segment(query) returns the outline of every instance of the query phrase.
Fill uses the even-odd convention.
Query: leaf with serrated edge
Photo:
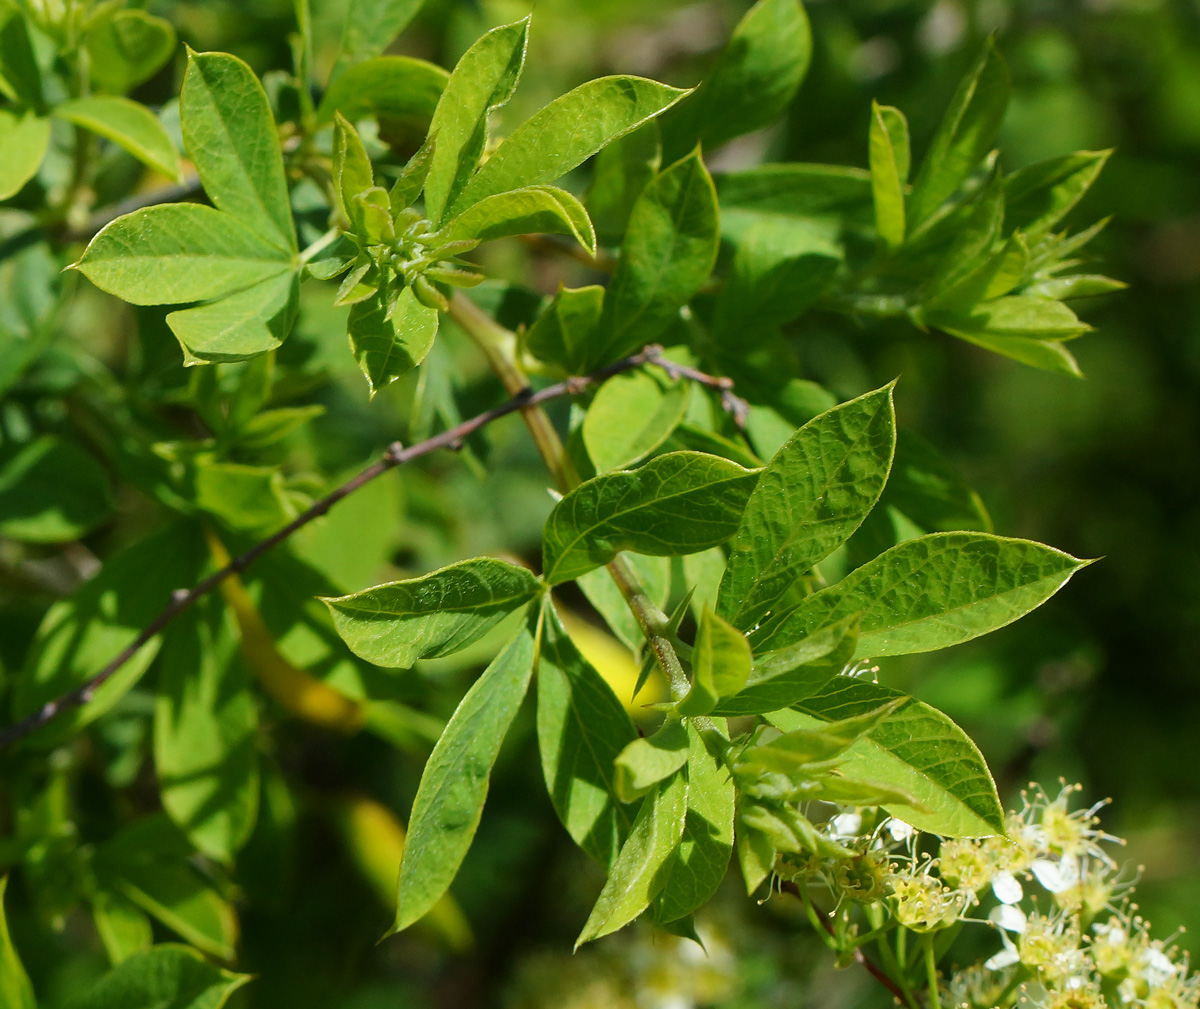
[[[860,632],[856,655],[877,657],[935,650],[963,642],[1003,627],[1041,605],[1064,585],[1074,572],[1090,563],[1032,541],[967,532],[932,534],[903,542],[850,573],[845,579],[804,599],[794,610],[770,620],[752,640],[757,650],[785,648],[821,627],[856,613],[860,615]]]
[[[136,305],[174,304],[226,297],[292,270],[291,258],[240,223],[235,216],[196,203],[147,207],[112,221],[94,237],[74,266],[100,289]]]
[[[654,788],[644,799],[628,836],[609,873],[608,879],[576,943],[576,949],[584,943],[616,931],[640,915],[665,885],[671,859],[682,838],[687,813],[688,779],[685,771],[680,771]]]
[[[553,186],[530,186],[489,197],[473,205],[449,222],[444,229],[448,241],[476,239],[482,242],[521,235],[544,233],[566,234],[572,236],[591,253],[596,253],[596,238],[593,226],[585,208],[572,194]]]
[[[847,776],[890,786],[915,798],[924,809],[903,805],[887,805],[888,812],[917,828],[945,836],[982,836],[1004,833],[1004,815],[987,764],[971,739],[942,712],[914,698],[909,698],[866,735],[855,742],[839,757],[839,767]],[[902,692],[850,677],[838,677],[819,693],[799,702],[793,709],[775,712],[767,717],[781,730],[820,729],[830,722],[865,714],[886,703],[906,696]]]
[[[655,339],[707,280],[715,262],[720,239],[716,192],[698,151],[667,168],[644,189],[632,209],[617,268],[606,294],[598,339],[589,352],[588,364],[597,364],[620,357]]]
[[[552,606],[546,602],[542,644],[537,666],[537,736],[544,778],[552,804],[568,833],[583,850],[605,868],[611,864],[630,828],[634,811],[623,804],[615,791],[614,759],[638,735],[624,707],[601,676],[584,658],[568,636]]]
[[[731,777],[723,762],[708,749],[701,734],[689,723],[690,749],[687,768],[689,786],[685,826],[679,846],[667,869],[667,879],[660,895],[651,908],[654,921],[660,924],[676,921],[698,909],[713,895],[726,874],[733,848],[735,791]],[[727,738],[726,726],[718,719],[712,732]]]
[[[867,517],[882,492],[890,470],[895,444],[895,424],[891,384],[819,415],[799,429],[764,468],[739,525],[719,591],[717,613],[743,630],[755,626],[803,574],[845,542]]]
[[[397,917],[392,931],[400,931],[424,916],[446,892],[467,852],[479,823],[487,794],[491,770],[506,733],[528,688],[535,658],[534,636],[526,626],[475,682],[459,704],[426,763],[414,803],[400,868]]]
[[[251,980],[251,975],[234,973],[207,963],[200,954],[184,945],[160,944],[126,959],[101,978],[85,993],[69,1001],[70,1009],[198,1009],[221,1009],[233,992]]]
[[[632,76],[609,76],[590,81],[551,102],[518,127],[479,169],[450,209],[455,214],[486,197],[528,186],[554,182],[611,142],[665,111],[688,92],[644,78]]]
[[[685,451],[658,456],[637,470],[605,474],[581,484],[557,504],[546,521],[543,542],[545,578],[552,584],[569,580],[606,563],[622,549],[656,557],[696,552],[721,543],[732,534],[759,473],[713,455]]]
[[[180,100],[180,112],[184,143],[205,190],[216,207],[231,214],[252,231],[288,252],[296,252],[297,244],[277,130],[265,91],[247,63],[226,53],[190,53]]]
[[[429,133],[436,140],[425,188],[426,214],[436,226],[442,222],[446,209],[459,195],[473,172],[485,147],[488,115],[508,102],[517,85],[524,63],[529,24],[528,16],[520,21],[492,29],[472,44],[453,69],[432,118]]]
[[[94,96],[68,101],[57,105],[53,111],[54,116],[83,127],[118,144],[148,166],[177,181],[182,181],[179,158],[167,133],[153,113],[141,104],[120,96]]]

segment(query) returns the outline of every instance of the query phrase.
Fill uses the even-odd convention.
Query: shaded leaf
[[[432,346],[437,332],[439,316],[437,311],[420,303],[409,288],[404,288],[389,319],[386,304],[378,296],[353,305],[348,322],[348,330],[352,352],[368,382],[372,399],[381,388],[414,370],[424,359]]]
[[[1081,151],[1023,167],[1004,178],[1007,226],[1020,230],[1031,244],[1047,233],[1074,207],[1095,181],[1112,151]]]
[[[530,352],[541,360],[556,365],[570,374],[582,374],[588,370],[588,362],[594,357],[606,289],[597,284],[574,289],[560,287],[556,296],[539,315],[526,335],[526,346]]]
[[[0,993],[4,1006],[10,1009],[38,1009],[31,983],[11,940],[4,908],[4,900],[8,879],[6,875],[0,877]]]
[[[108,475],[96,458],[75,444],[50,435],[45,435],[28,444],[0,466],[0,535],[23,542],[52,543],[77,539],[107,519],[113,509],[112,492]]]
[[[602,616],[615,635],[632,651],[636,651],[644,641],[644,635],[620,590],[606,569],[597,569],[579,577],[578,583],[588,600]],[[670,593],[671,579],[671,563],[668,557],[646,557],[633,553],[623,553],[623,560],[633,568],[641,587],[652,602],[661,608],[667,606]]]
[[[221,1009],[233,992],[251,980],[251,975],[234,973],[211,965],[197,952],[181,945],[161,944],[128,958],[99,980],[88,992],[71,1000],[67,1009]]]
[[[148,166],[176,181],[182,181],[179,157],[167,133],[153,113],[141,104],[119,96],[94,96],[70,100],[54,107],[53,115],[87,129],[116,143]]]
[[[884,245],[894,248],[903,243],[906,229],[904,191],[909,169],[910,154],[907,122],[899,110],[889,106],[880,106],[873,100],[869,139],[869,152],[875,212],[876,231]]]
[[[616,792],[623,802],[632,802],[644,795],[654,786],[682,768],[688,759],[689,741],[687,726],[679,718],[668,718],[661,728],[649,737],[635,739],[625,746],[614,762]]]
[[[567,494],[553,509],[546,523],[543,542],[544,576],[552,584],[574,578],[604,564],[623,549],[652,556],[668,556],[699,551],[721,543],[733,533],[758,474],[715,456],[692,452],[676,452],[657,457],[639,469],[605,474],[588,481]]]
[[[92,900],[93,921],[112,965],[116,965],[134,955],[148,950],[152,944],[152,925],[148,916],[138,907],[122,896],[104,891],[95,894]]]
[[[120,9],[105,17],[95,18],[89,23],[85,43],[89,56],[88,71],[92,79],[100,88],[115,94],[123,94],[152,77],[170,58],[176,46],[176,34],[170,22],[138,9]]]
[[[596,157],[592,179],[585,201],[596,226],[598,236],[604,244],[617,244],[624,233],[634,204],[646,186],[655,178],[661,166],[661,144],[658,120],[651,121],[607,145]]]
[[[339,111],[350,123],[369,115],[382,120],[402,120],[425,132],[449,77],[445,70],[427,61],[405,56],[380,56],[348,68],[338,76],[324,94],[317,110],[317,124],[329,123]]]
[[[44,95],[40,70],[28,30],[27,17],[6,4],[6,9],[0,12],[0,88],[16,103],[40,112],[44,111]]]
[[[338,56],[331,74],[331,86],[340,81],[345,72],[352,71],[353,65],[380,55],[413,19],[425,0],[350,0],[346,10]]]

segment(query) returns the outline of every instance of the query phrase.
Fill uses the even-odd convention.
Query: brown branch
[[[443,448],[458,449],[465,438],[496,420],[514,412],[528,410],[548,401],[577,394],[610,377],[647,364],[665,368],[676,366],[662,358],[662,347],[650,344],[640,352],[613,363],[586,376],[571,377],[537,391],[526,386],[504,403],[424,441],[406,448],[398,442],[392,444],[379,460],[314,504],[306,511],[272,535],[258,543],[191,588],[173,593],[170,602],[136,638],[95,676],[72,691],[46,703],[34,713],[0,731],[0,751],[41,728],[63,712],[85,705],[105,683],[146,644],[196,601],[212,591],[227,577],[243,572],[262,555],[317,518],[323,516],[337,503],[387,471]],[[709,381],[718,381],[708,376],[702,376]]]
[[[886,974],[883,969],[868,958],[859,947],[855,947],[852,954],[855,961],[892,994],[899,1004],[908,1006],[909,1000],[904,992],[895,981]],[[780,885],[781,890],[803,901],[803,897],[797,884],[793,881],[781,880]],[[826,916],[817,909],[816,916],[830,936],[835,936],[834,928]]]

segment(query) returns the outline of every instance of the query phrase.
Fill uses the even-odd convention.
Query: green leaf
[[[473,172],[486,144],[488,115],[508,102],[516,87],[525,59],[529,22],[527,17],[515,23],[498,27],[484,34],[465,53],[452,71],[433,116],[429,132],[436,140],[425,189],[426,214],[435,226],[439,225],[447,208],[456,201]]]
[[[846,541],[875,505],[887,481],[895,445],[895,424],[891,384],[819,415],[798,430],[762,472],[739,526],[718,595],[717,613],[743,630],[755,626],[806,571]]]
[[[630,466],[648,456],[666,440],[682,420],[686,412],[691,388],[689,382],[668,380],[643,370],[614,376],[601,385],[586,413],[582,428],[582,436],[589,455],[599,473]]]
[[[584,374],[588,369],[588,362],[593,357],[606,290],[598,284],[576,289],[562,288],[536,319],[526,336],[526,348],[535,356],[545,362],[556,365],[569,374]]]
[[[1112,152],[1108,151],[1093,152],[1081,151],[1024,167],[1004,178],[1007,226],[1021,231],[1031,244],[1047,234],[1079,201],[1095,181]]]
[[[729,865],[734,839],[735,790],[732,779],[722,759],[706,747],[704,737],[689,724],[690,751],[687,764],[688,792],[686,819],[680,843],[667,869],[666,881],[652,909],[653,918],[657,924],[676,922],[702,907],[712,896],[724,878]],[[711,730],[723,737],[728,736],[722,725]]]
[[[355,232],[365,237],[362,206],[354,198],[373,188],[375,183],[372,165],[361,139],[353,124],[339,112],[335,116],[334,133],[333,178],[341,208],[352,224]]]
[[[721,543],[732,534],[759,474],[718,457],[694,452],[676,452],[657,457],[639,469],[602,475],[586,482],[567,494],[552,510],[545,527],[543,543],[543,574],[551,584],[569,580],[607,563],[618,551],[627,550],[652,556],[670,556],[695,552]]]
[[[812,52],[811,32],[807,16],[799,0],[760,0],[742,18],[712,69],[697,90],[662,121],[664,153],[668,161],[680,157],[699,142],[708,153],[732,139],[768,125],[784,113],[794,97],[807,72]]]
[[[96,893],[92,900],[93,921],[112,965],[117,965],[131,956],[147,951],[152,945],[152,924],[146,913],[124,897],[103,890]]]
[[[1069,307],[1056,300],[1026,295],[1015,295],[995,299],[975,306],[970,315],[957,315],[931,313],[928,319],[930,325],[967,338],[982,335],[1001,340],[1012,337],[1060,341],[1077,337],[1092,328],[1080,320]]]
[[[717,299],[713,325],[723,344],[741,343],[748,326],[763,329],[784,324],[803,314],[825,292],[844,256],[837,234],[837,222],[821,218],[798,218],[781,215],[732,210],[724,213],[721,223],[724,236],[735,248],[731,271]]]
[[[170,58],[175,49],[176,34],[170,22],[139,9],[121,9],[106,17],[102,16],[89,23],[85,43],[89,58],[88,71],[92,80],[100,89],[116,94],[123,94],[152,77]]]
[[[462,561],[415,579],[389,583],[341,597],[324,599],[332,615],[338,633],[358,656],[383,667],[409,668],[420,658],[450,655],[477,640],[509,614],[531,602],[541,590],[541,581],[526,569],[496,559],[483,557]]]
[[[75,540],[107,519],[113,509],[112,492],[108,475],[93,454],[55,436],[45,435],[30,443],[0,466],[0,535],[23,542],[51,543]]]
[[[198,307],[173,312],[167,315],[167,323],[184,349],[185,365],[243,360],[276,349],[290,333],[297,317],[299,305],[299,275],[289,271],[269,278],[242,291]]]
[[[44,111],[44,96],[41,74],[28,30],[26,16],[10,9],[0,12],[0,87],[16,104],[25,106],[39,112]]]
[[[161,944],[127,959],[114,968],[86,993],[71,1000],[67,1009],[221,1009],[233,992],[251,980],[251,975],[234,973],[211,965],[196,951],[180,945]]]
[[[644,189],[658,174],[662,162],[660,132],[657,119],[651,121],[607,145],[596,157],[592,179],[585,202],[596,225],[597,234],[604,244],[618,244],[625,231],[633,205]]]
[[[645,641],[643,632],[616,583],[606,570],[601,568],[589,572],[578,579],[578,585],[594,608],[600,613],[616,637],[633,651],[637,651]],[[623,558],[634,569],[639,583],[649,599],[662,609],[668,605],[671,582],[671,563],[669,558],[645,557],[632,553],[624,553]]]
[[[722,211],[733,209],[798,217],[823,217],[852,220],[856,217],[869,222],[872,210],[872,187],[869,173],[858,168],[815,164],[790,163],[767,165],[745,171],[719,174],[714,179]]]
[[[689,716],[709,714],[716,706],[719,700],[738,694],[746,684],[751,672],[753,658],[749,644],[742,632],[706,608],[701,613],[693,649],[692,662],[692,684],[688,693],[677,705],[678,713]]]
[[[1126,289],[1127,285],[1120,281],[1100,275],[1090,274],[1083,274],[1048,279],[1026,287],[1025,293],[1036,297],[1067,300],[1075,298],[1094,297]]]
[[[646,187],[634,205],[622,247],[620,261],[606,295],[600,335],[588,361],[592,365],[620,358],[657,338],[707,280],[715,261],[720,238],[715,187],[697,151],[666,169]]]
[[[903,243],[905,235],[905,216],[904,191],[909,169],[910,157],[908,128],[905,118],[899,110],[889,106],[880,106],[873,100],[869,139],[869,155],[877,234],[885,246],[895,248]]]
[[[611,76],[589,81],[553,101],[516,129],[480,168],[450,208],[455,214],[489,196],[529,186],[554,182],[619,137],[660,114],[688,92],[635,76]]]
[[[117,891],[196,947],[213,956],[228,961],[234,959],[238,927],[233,907],[212,888],[206,879],[189,860],[192,851],[186,840],[161,813],[132,821],[97,848],[94,863],[97,881],[103,888]]]
[[[190,53],[180,100],[180,109],[184,143],[205,190],[214,205],[275,246],[293,253],[298,248],[276,127],[265,92],[249,66],[237,57],[222,53]]]
[[[4,898],[9,876],[0,876],[0,997],[7,1009],[38,1009],[31,983],[11,940],[4,908]]]
[[[922,309],[928,318],[930,313],[949,311],[969,312],[977,304],[1002,297],[1022,283],[1028,271],[1029,255],[1027,246],[1020,234],[1014,234],[1002,246],[980,262],[980,257],[986,255],[991,238],[979,249],[967,251],[965,256],[949,255],[945,257],[948,264],[958,259],[959,270],[952,267],[948,276],[935,279],[934,286]],[[999,216],[996,222],[998,231],[1000,222]],[[970,263],[978,264],[971,270]]]
[[[154,723],[154,761],[163,808],[198,851],[224,864],[232,864],[233,857],[248,839],[255,822],[259,791],[256,737],[258,727],[257,704],[238,649],[238,634],[231,615],[218,597],[209,597],[176,620],[164,634],[158,665],[158,691]]]
[[[890,804],[885,807],[893,815],[919,829],[948,837],[1004,834],[1004,813],[984,758],[969,737],[942,712],[899,691],[849,677],[838,677],[820,692],[798,703],[793,710],[779,711],[769,717],[784,732],[800,729],[819,730],[830,722],[865,715],[885,703],[904,701],[864,737],[860,737],[839,757],[839,767],[846,776],[888,786],[915,797],[921,808],[906,804]]]
[[[953,335],[985,349],[1033,367],[1081,378],[1082,373],[1074,357],[1062,343],[1055,341],[1013,336],[999,336],[982,331],[970,331],[958,324],[954,328],[943,327]]]
[[[616,931],[640,915],[665,885],[672,858],[681,840],[685,824],[689,788],[686,772],[681,772],[660,783],[644,799],[629,834],[609,872],[609,876],[576,943],[576,949],[584,943]]]
[[[116,143],[151,168],[176,181],[183,181],[178,155],[167,133],[153,113],[141,104],[119,96],[94,96],[67,101],[54,107],[53,115],[87,129]]]
[[[470,207],[449,222],[443,230],[447,239],[453,241],[475,239],[484,242],[512,236],[540,233],[556,233],[570,235],[592,253],[596,253],[596,236],[586,209],[572,194],[553,186],[530,186],[486,198]]]
[[[227,528],[253,535],[264,536],[276,531],[296,515],[296,508],[287,496],[282,473],[278,466],[258,466],[226,461],[209,456],[195,460],[192,470],[191,498],[197,508],[215,517]]]
[[[418,12],[425,0],[350,0],[346,11],[338,56],[331,74],[331,88],[342,80],[345,73],[353,72],[354,65],[379,56],[408,25]]]
[[[50,137],[50,121],[28,112],[18,115],[6,109],[0,109],[0,147],[4,152],[4,156],[0,161],[0,200],[6,200],[15,195],[37,173],[47,149]]]
[[[1089,563],[1039,543],[978,533],[935,533],[901,543],[854,571],[838,583],[807,598],[793,610],[769,621],[752,639],[757,650],[783,648],[813,633],[816,629],[855,614],[861,614],[857,656],[879,657],[945,648],[1003,627],[1044,603],[1079,569]]]
[[[908,206],[908,225],[910,234],[920,230],[975,169],[990,150],[1004,115],[1011,89],[1009,73],[990,39],[973,67],[960,84],[917,174]]]
[[[336,78],[324,94],[317,110],[317,124],[321,125],[332,121],[339,111],[349,122],[356,122],[369,115],[381,120],[396,119],[411,123],[423,132],[431,121],[438,102],[449,79],[447,72],[437,65],[424,60],[403,56],[381,56],[348,68]]]
[[[475,835],[487,796],[490,774],[504,738],[528,689],[535,658],[534,636],[525,627],[481,675],[461,701],[425,765],[414,803],[400,871],[397,916],[392,932],[403,930],[424,916],[447,891]]]
[[[371,398],[385,386],[409,373],[423,361],[431,348],[437,333],[439,316],[437,311],[420,303],[408,287],[400,293],[395,309],[389,319],[386,303],[379,297],[370,298],[353,306],[348,321],[348,331],[353,354],[368,382]]]
[[[614,762],[621,750],[638,735],[627,713],[602,676],[584,659],[568,636],[552,606],[546,602],[542,645],[537,666],[537,737],[546,787],[557,814],[572,839],[603,867],[610,867],[631,825],[632,817],[616,794],[614,782]]]
[[[756,657],[750,676],[742,689],[731,696],[724,697],[713,707],[713,714],[723,716],[754,715],[775,711],[788,706],[816,692],[845,669],[854,657],[858,635],[858,619],[855,615],[817,631],[793,645],[776,651],[765,652]]]
[[[293,270],[290,258],[241,224],[235,216],[198,204],[167,204],[141,209],[112,221],[94,237],[74,266],[100,289],[137,305],[170,304],[225,297]]]
[[[688,761],[689,739],[686,724],[678,718],[669,718],[662,727],[648,738],[638,738],[628,743],[614,761],[616,793],[623,802],[632,802],[644,795],[660,782],[679,771]]]
[[[16,686],[13,715],[21,719],[50,701],[88,681],[136,638],[143,628],[168,604],[172,591],[196,582],[207,554],[196,529],[184,523],[175,523],[108,558],[100,571],[68,598],[52,605],[41,623]],[[159,638],[154,638],[99,688],[89,703],[61,714],[53,724],[33,737],[38,746],[55,745],[110,709],[137,681],[156,655]]]

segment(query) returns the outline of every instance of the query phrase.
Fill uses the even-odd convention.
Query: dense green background
[[[1006,168],[1078,149],[1117,148],[1075,224],[1111,213],[1114,221],[1093,247],[1103,269],[1131,287],[1081,310],[1098,329],[1075,346],[1085,381],[1042,373],[900,324],[854,328],[812,312],[789,335],[806,375],[849,398],[899,375],[899,419],[944,449],[973,481],[1002,533],[1039,539],[1079,556],[1103,557],[1049,604],[1014,627],[932,659],[886,662],[880,676],[945,709],[979,741],[1010,804],[1026,781],[1080,780],[1088,797],[1113,796],[1107,827],[1129,839],[1128,858],[1146,866],[1138,902],[1160,930],[1200,925],[1199,679],[1193,644],[1200,622],[1200,444],[1200,195],[1200,9],[1185,0],[940,0],[815,0],[808,5],[817,46],[813,67],[786,122],[714,154],[714,169],[783,158],[865,165],[869,100],[898,106],[908,115],[918,155],[981,40],[992,31],[1014,74],[1014,99],[1001,137]],[[528,723],[519,723],[502,756],[479,837],[454,891],[476,928],[478,950],[459,960],[417,934],[374,946],[390,915],[343,853],[319,804],[351,791],[366,791],[402,812],[410,805],[420,765],[369,738],[334,745],[297,730],[280,733],[276,755],[312,792],[293,865],[267,859],[243,881],[256,901],[243,918],[245,968],[261,977],[237,997],[246,1006],[658,1006],[679,990],[700,1003],[745,1007],[850,1003],[871,991],[857,975],[812,974],[805,930],[781,900],[757,909],[731,890],[708,922],[713,958],[702,967],[682,948],[635,931],[570,959],[566,952],[600,880],[578,853],[570,853],[543,797]],[[493,549],[536,554],[545,511],[544,475],[518,423],[504,423],[490,435],[488,482],[465,460],[444,460],[366,493],[305,548],[337,558],[347,586]],[[633,72],[691,85],[748,3],[540,0],[526,74],[508,119],[515,121],[572,85],[604,73]],[[411,388],[391,389],[369,406],[338,326],[317,299],[285,353],[306,354],[335,380],[321,395],[328,411],[300,453],[327,473],[351,470],[404,424]],[[195,49],[225,49],[247,58],[260,73],[289,64],[290,1],[148,3]],[[113,366],[178,384],[178,351],[157,310],[130,311],[84,290],[71,317],[73,337]],[[394,50],[450,64],[483,29],[524,15],[530,5],[516,0],[433,0]],[[15,937],[49,1006],[102,966],[102,955],[82,924],[55,935],[17,908]],[[6,590],[3,657],[18,656],[45,602]],[[474,670],[454,667],[414,676],[413,699],[450,705]],[[135,501],[87,544],[100,556],[142,533]],[[319,61],[331,61],[340,25],[340,4],[317,3]],[[176,61],[136,93],[152,105],[177,95],[182,62]],[[463,354],[462,410],[494,392],[473,358]],[[547,291],[570,272],[539,260],[537,280]],[[526,267],[515,250],[491,267],[519,277]]]

